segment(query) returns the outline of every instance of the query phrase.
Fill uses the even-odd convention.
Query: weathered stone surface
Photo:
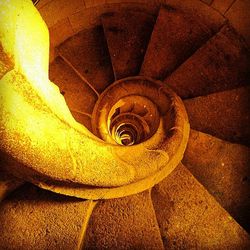
[[[215,22],[207,22],[206,18],[202,15],[194,15],[193,13],[185,12],[180,9],[177,9],[171,6],[166,6],[165,8],[161,8],[149,43],[140,74],[152,77],[158,79],[163,79],[167,76],[189,57],[217,31],[222,26],[222,20]]]
[[[57,195],[32,186],[27,184],[13,193],[0,204],[0,221],[1,225],[0,230],[0,249],[75,249],[81,245],[86,227],[88,219],[94,206],[92,201],[86,201]]]
[[[249,231],[250,227],[250,213],[249,215],[250,207],[250,184],[249,180],[250,166],[250,149],[247,147],[226,142],[206,134],[193,130],[191,130],[189,142],[184,156],[183,163],[197,179],[216,199],[243,227]]]
[[[152,191],[152,195],[153,203],[164,244],[166,249],[247,249],[250,245],[250,240],[248,235],[237,223],[217,202],[208,192],[192,175],[183,165],[179,165],[172,174],[163,181],[154,187]]]
[[[68,18],[64,18],[51,27],[50,27],[49,31],[50,35],[50,43],[52,47],[59,45],[61,43],[74,34],[72,27]]]
[[[147,14],[142,12],[130,11],[122,11],[124,12],[110,13],[103,16],[102,19],[104,30],[108,45],[113,67],[114,73],[116,79],[120,79],[125,77],[137,75],[139,72],[150,37],[155,21],[153,16]]]
[[[222,139],[250,146],[250,126],[249,128],[250,120],[249,102],[250,94],[250,87],[242,87],[234,90],[226,91],[192,99],[184,101],[185,106],[189,117],[189,121],[192,128],[202,132],[207,133]]]
[[[236,2],[233,0],[213,0],[211,6],[212,7],[219,11],[222,14],[224,14],[231,6],[233,2]]]
[[[236,0],[238,1],[234,1],[233,5],[231,7],[225,15],[229,20],[230,22],[234,27],[245,39],[249,47],[250,45],[250,24],[249,26],[250,20],[249,10],[250,8],[250,1],[248,0]]]
[[[212,38],[184,63],[172,74],[164,80],[165,83],[173,88],[177,94],[183,98],[191,98],[216,92],[234,88],[240,86],[245,85],[250,78],[250,54],[242,39],[230,26],[226,25]]]
[[[85,8],[84,7],[84,0],[70,0],[72,1],[64,0],[40,0],[40,2],[37,6],[42,17],[45,21],[48,27],[50,27],[54,25],[61,20],[79,11],[79,9]]]
[[[71,67],[64,62],[62,58],[58,57],[50,64],[50,69],[49,74],[50,80],[56,84],[60,89],[61,93],[64,97],[69,108],[72,114],[77,121],[83,124],[88,128],[90,128],[89,124],[89,119],[88,115],[92,113],[95,103],[98,97],[96,93],[89,87],[87,83],[82,80],[74,71]]]
[[[112,67],[109,54],[104,35],[102,27],[97,27],[92,29],[84,30],[75,35],[67,40],[58,47],[58,51],[59,55],[69,61],[74,68],[78,71],[80,75],[84,77],[96,90],[100,92],[106,88],[114,79]]]
[[[163,249],[161,237],[151,200],[150,191],[145,191],[145,192],[122,198],[104,201],[100,201],[94,210],[86,233],[85,249]]]
[[[209,5],[214,1],[212,0],[200,0],[203,2]]]

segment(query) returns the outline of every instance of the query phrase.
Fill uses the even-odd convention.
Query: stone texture
[[[199,97],[183,101],[187,111],[191,128],[198,130],[202,132],[207,133],[222,139],[250,146],[250,126],[249,128],[250,120],[249,104],[250,92],[250,86],[245,87],[213,94],[207,96]]]
[[[88,219],[94,206],[92,201],[77,200],[77,199],[68,197],[60,196],[37,188],[29,184],[27,184],[16,191],[0,204],[0,219],[1,223],[0,232],[0,249],[16,249],[20,250],[25,249],[75,249],[81,245],[86,227]]]
[[[106,2],[106,0],[84,0],[86,8],[92,7],[105,4]]]
[[[175,90],[177,94],[184,98],[190,98],[234,88],[243,85],[245,85],[250,78],[250,55],[248,50],[241,39],[230,26],[227,25],[222,28],[223,29],[211,39],[175,71],[170,77],[166,78],[164,82]]]
[[[39,0],[37,4],[36,3],[36,8],[39,10],[40,9],[50,2],[54,0]]]
[[[203,2],[209,5],[214,1],[212,0],[200,0]]]
[[[51,81],[55,83],[59,87],[62,94],[63,94],[68,106],[71,111],[73,115],[79,122],[83,122],[80,116],[82,115],[86,116],[86,114],[91,114],[96,101],[97,101],[97,96],[95,92],[88,86],[88,84],[81,79],[79,77],[70,66],[69,66],[58,56],[50,65],[49,76]]]
[[[212,21],[208,22],[205,15],[195,15],[191,12],[185,12],[181,9],[177,9],[169,5],[164,8],[161,8],[149,43],[140,74],[152,77],[158,79],[163,79],[173,71],[189,57],[213,35],[222,26],[222,20],[218,19],[216,22]]]
[[[39,7],[39,11],[42,17],[45,21],[47,25],[49,28],[51,27],[61,20],[66,18],[71,15],[77,12],[81,9],[85,9],[85,5],[84,0],[70,0],[72,1],[64,0],[53,0],[49,1],[45,4],[43,6]]]
[[[128,11],[137,11],[146,13],[150,15],[157,15],[158,13],[159,7],[159,3],[155,4],[151,2],[147,2],[147,4],[137,4],[130,1],[129,2],[117,3],[95,4],[94,2],[95,7],[90,7],[83,10],[79,10],[79,11],[69,16],[69,18],[71,25],[73,29],[76,33],[84,29],[91,28],[95,27],[96,26],[102,25],[101,20],[101,16],[106,13],[115,12],[119,12],[127,10]],[[91,3],[92,5],[92,0]]]
[[[50,42],[52,47],[54,47],[58,45],[68,38],[72,36],[73,34],[73,30],[70,23],[68,18],[67,18],[60,20],[60,21],[51,27],[50,27],[49,31],[50,35]]]
[[[147,14],[142,12],[128,11],[122,11],[124,12],[109,13],[103,16],[102,21],[104,29],[105,34],[107,41],[112,62],[114,73],[116,79],[120,79],[125,77],[137,75],[139,72],[144,56],[153,28],[155,22],[153,16]]]
[[[122,198],[103,201],[100,201],[93,212],[86,234],[85,249],[163,249],[162,241],[151,200],[150,191],[146,191],[142,193]]]
[[[235,3],[235,0],[213,0],[211,6],[212,7],[219,11],[222,14],[224,14],[231,6],[234,1]]]
[[[183,165],[179,165],[171,175],[152,189],[152,199],[165,248],[168,249],[248,249],[250,245],[250,241],[249,236],[219,204],[215,200],[197,180],[192,175]]]
[[[246,230],[250,231],[250,218],[249,214],[250,208],[250,184],[249,180],[250,166],[250,148],[236,144],[229,143],[206,134],[193,130],[191,130],[189,142],[184,156],[183,163],[197,179],[216,199]]]
[[[72,114],[76,121],[77,121],[85,126],[88,130],[92,132],[92,126],[91,119],[91,115],[89,115],[86,113],[79,111],[71,111]]]
[[[249,47],[250,45],[250,24],[249,26],[250,21],[250,17],[249,13],[250,7],[250,1],[248,0],[239,0],[235,1],[231,8],[228,11],[225,16],[229,19],[230,22],[234,27],[245,39],[248,44]]]
[[[98,91],[100,92],[106,88],[109,84],[113,82],[114,78],[113,73],[112,66],[102,27],[97,27],[92,29],[84,30],[80,32],[66,41],[58,47],[58,52],[60,56],[61,56],[71,63],[71,64],[79,73],[82,76]]]

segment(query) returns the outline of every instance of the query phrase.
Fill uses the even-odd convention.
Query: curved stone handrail
[[[0,4],[0,31],[1,45],[0,52],[1,56],[0,67],[1,78],[0,85],[0,150],[24,165],[10,169],[17,176],[54,191],[85,198],[108,198],[127,195],[141,191],[152,186],[170,173],[181,160],[187,143],[189,131],[189,125],[186,113],[181,101],[173,94],[173,104],[179,112],[172,137],[173,149],[165,145],[170,141],[162,141],[156,138],[156,143],[150,139],[150,144],[146,141],[135,146],[131,155],[131,148],[107,143],[101,140],[88,131],[85,127],[75,121],[58,89],[48,78],[49,50],[49,36],[47,28],[38,12],[29,0],[3,0]],[[134,185],[126,193],[126,186]],[[109,194],[105,195],[102,190],[108,190]],[[125,162],[124,157],[129,155]],[[119,193],[119,187],[123,189]],[[162,153],[163,148],[166,152]]]

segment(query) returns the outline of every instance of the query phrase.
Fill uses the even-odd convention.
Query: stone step
[[[181,163],[168,177],[152,189],[152,198],[164,245],[166,249],[248,249],[250,246],[250,241],[249,236],[239,224],[232,218],[194,177]]]
[[[250,78],[250,54],[243,40],[229,25],[225,25],[220,31],[203,46],[198,50],[175,71],[169,77],[164,80],[165,83],[173,88],[178,95],[185,99],[205,95],[238,87],[246,84]]]
[[[68,62],[70,63],[75,70],[91,84],[91,86],[100,93],[111,83],[114,81],[113,71],[108,49],[105,38],[102,26],[98,26],[91,29],[83,30],[78,33],[61,44],[58,48],[58,54]]]
[[[81,79],[67,63],[61,58],[57,57],[50,65],[49,72],[49,76],[50,80],[56,84],[59,88],[64,97],[69,108],[72,114],[77,121],[83,124],[91,130],[89,113],[91,115],[95,104],[98,98],[97,94],[93,91],[89,85]]]
[[[190,137],[183,161],[185,165],[195,177],[231,215],[242,226],[249,232],[250,230],[250,199],[249,201],[250,193],[249,171],[250,161],[250,148],[237,144],[233,144],[195,130],[191,130]]]
[[[140,74],[143,75],[162,80],[167,76],[189,57],[210,38],[213,34],[219,30],[224,20],[217,15],[219,14],[207,8],[207,13],[197,15],[197,13],[191,12],[186,12],[181,9],[166,5],[165,7],[161,8],[148,46]],[[212,21],[206,17],[210,14],[215,18]]]
[[[155,22],[154,17],[148,14],[142,12],[130,11],[122,11],[124,12],[108,13],[102,17],[102,21],[111,59],[116,80],[126,77],[131,76],[137,75],[139,73],[140,69],[144,56],[153,28]]]
[[[250,113],[249,108],[250,88],[249,86],[243,87],[218,93],[215,93],[207,96],[199,97],[191,99],[184,101],[185,106],[189,117],[189,121],[192,128],[199,131],[215,136],[224,140],[246,145],[250,146]]]
[[[163,249],[163,245],[150,195],[150,191],[145,191],[145,192],[123,198],[101,201],[98,204],[94,210],[90,220],[86,235],[84,246],[85,249]]]
[[[39,250],[48,249],[54,250],[55,249],[80,249],[82,243],[89,218],[95,203],[91,201],[86,201],[59,195],[40,189],[30,184],[26,184],[22,187],[14,192],[0,204],[0,219],[1,223],[0,232],[0,249],[35,249]]]

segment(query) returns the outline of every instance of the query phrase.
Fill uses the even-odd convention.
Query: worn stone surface
[[[62,58],[58,57],[50,64],[49,76],[51,81],[55,83],[60,89],[72,114],[77,121],[83,124],[88,128],[91,128],[89,120],[91,118],[87,115],[92,113],[94,105],[97,100],[97,96],[95,92],[89,87],[87,83],[82,80],[74,71],[71,67],[64,62]]]
[[[183,163],[198,180],[234,218],[236,220],[246,229],[250,232],[250,213],[249,215],[250,207],[250,184],[249,180],[250,168],[250,148],[236,144],[229,143],[203,133],[193,130],[191,130],[189,142],[184,156]]]
[[[67,40],[58,47],[59,54],[64,58],[71,63],[71,64],[79,73],[82,76],[99,92],[103,91],[109,84],[113,82],[114,78],[113,73],[112,66],[102,27],[97,27],[92,29],[84,30],[75,35]]]
[[[153,16],[147,14],[142,12],[130,11],[122,11],[124,12],[110,13],[103,16],[102,19],[104,30],[108,45],[113,67],[114,73],[116,79],[120,79],[125,77],[137,75],[139,72],[144,56],[153,28],[155,22]]]
[[[247,249],[250,245],[250,240],[248,234],[237,223],[216,201],[196,179],[192,175],[183,165],[179,165],[171,175],[152,189],[152,199],[165,248],[168,249]]]
[[[219,11],[222,14],[224,14],[231,6],[234,1],[235,3],[235,0],[213,0],[211,6],[212,7]]]
[[[37,4],[36,3],[36,8],[39,10],[40,9],[50,2],[54,0],[39,0]]]
[[[199,97],[191,99],[184,101],[185,106],[189,117],[189,121],[192,128],[212,135],[222,139],[250,146],[250,126],[249,128],[250,120],[249,102],[250,94],[250,86],[246,87],[243,87],[236,89],[213,94],[207,96]]]
[[[50,39],[51,46],[53,47],[58,45],[64,41],[68,38],[72,36],[74,33],[69,20],[70,19],[67,18],[63,19],[58,22],[49,29]]]
[[[230,26],[227,25],[223,27],[221,31],[212,38],[193,55],[180,66],[170,77],[166,78],[164,82],[175,90],[177,94],[184,98],[190,98],[230,89],[247,84],[247,82],[250,78],[250,56],[249,52],[241,38],[235,32]]]
[[[76,121],[77,121],[85,126],[88,130],[92,132],[91,116],[85,113],[80,112],[76,111],[71,111],[72,114]]]
[[[69,19],[72,27],[75,32],[78,32],[84,29],[88,28],[92,28],[99,25],[102,25],[101,20],[101,16],[106,13],[115,12],[120,12],[125,10],[130,11],[137,11],[147,13],[150,15],[157,15],[159,10],[159,3],[155,3],[147,1],[145,4],[138,3],[130,1],[126,1],[121,3],[110,3],[106,0],[104,5],[100,3],[102,2],[98,1],[94,2],[91,0],[89,1],[89,5],[90,6],[85,9],[79,11],[69,16]],[[90,7],[93,3],[94,7]]]
[[[85,4],[85,5],[87,8],[96,6],[105,4],[106,2],[106,0],[84,0]]]
[[[45,21],[48,27],[50,27],[56,24],[56,23],[72,14],[78,12],[80,8],[81,9],[85,7],[85,5],[84,0],[70,0],[72,1],[64,0],[42,0],[37,7],[42,17]]]
[[[85,245],[84,244],[85,249],[163,249],[162,241],[151,200],[150,191],[145,191],[145,192],[122,198],[104,201],[100,201],[93,212],[86,234]]]
[[[209,5],[214,1],[212,0],[200,0],[203,2]]]
[[[76,111],[83,112],[91,114],[96,101],[97,101],[97,96],[95,92],[89,87],[87,83],[83,81],[65,61],[62,58],[58,57],[50,64],[49,72],[49,76],[50,80],[56,84],[59,88],[61,93],[64,97],[69,107],[72,111]]]
[[[86,228],[86,224],[94,204],[90,201],[79,200],[74,198],[60,196],[52,193],[35,187],[30,184],[27,184],[13,193],[0,204],[0,221],[1,225],[0,230],[0,249],[16,249],[20,250],[25,249],[75,249],[81,245],[83,239],[83,235]]]
[[[158,79],[163,79],[167,76],[189,57],[219,29],[222,24],[221,20],[217,22],[213,23],[206,22],[206,19],[201,15],[194,15],[167,5],[165,8],[161,8],[151,37],[141,70],[140,74],[152,77]]]
[[[249,10],[250,8],[250,1],[248,0],[236,0],[238,1],[234,1],[234,3],[225,15],[229,20],[230,22],[234,27],[245,39],[249,47],[250,47],[250,24],[249,26],[250,20]]]

